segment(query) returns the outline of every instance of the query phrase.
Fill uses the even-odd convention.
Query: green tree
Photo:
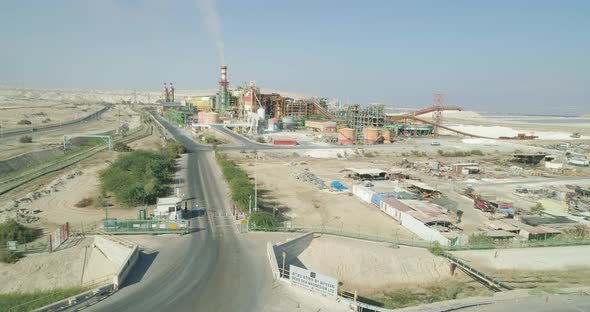
[[[545,209],[541,202],[539,202],[535,204],[536,205],[530,207],[530,211],[532,214],[541,215],[542,215]]]

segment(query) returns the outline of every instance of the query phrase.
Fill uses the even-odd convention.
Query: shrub
[[[22,143],[32,143],[33,140],[31,136],[26,135],[21,137],[20,136],[19,142]]]
[[[29,120],[25,119],[21,120],[16,123],[19,125],[30,125],[33,123]]]
[[[265,139],[262,137],[258,137],[256,140],[256,142],[261,143],[266,143]]]
[[[0,246],[6,246],[7,241],[16,241],[21,244],[27,243],[32,241],[39,236],[39,232],[35,229],[27,227],[23,225],[12,219],[0,223]]]
[[[108,202],[106,198],[102,195],[99,195],[94,202],[95,207],[99,208],[103,208],[108,206]]]
[[[127,145],[127,144],[120,142],[116,142],[113,146],[113,150],[119,152],[130,152],[134,150]]]
[[[428,249],[433,255],[440,256],[444,253],[444,251],[442,247],[438,241],[435,241]]]
[[[545,209],[543,205],[542,204],[538,202],[536,205],[530,207],[530,211],[532,214],[541,215],[542,215]]]
[[[79,201],[75,204],[75,207],[80,208],[87,207],[93,204],[94,200],[91,198],[85,198]]]
[[[259,211],[251,214],[249,218],[249,221],[257,226],[269,228],[273,228],[277,226],[279,222],[277,218],[271,213],[263,211]]]
[[[20,257],[18,253],[14,251],[10,250],[6,250],[0,249],[0,262],[7,263],[16,263],[19,259]]]

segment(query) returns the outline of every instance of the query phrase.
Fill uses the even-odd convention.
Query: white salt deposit
[[[513,137],[520,133],[524,133],[527,135],[535,135],[539,137],[538,139],[545,140],[576,140],[570,137],[570,133],[547,131],[536,131],[516,130],[508,127],[498,126],[487,126],[465,125],[451,125],[447,127],[467,133],[491,138],[508,137]],[[583,136],[578,139],[589,139],[590,137]],[[470,143],[473,144],[479,144],[479,143]],[[487,143],[480,143],[485,145]],[[473,142],[479,142],[478,140]]]

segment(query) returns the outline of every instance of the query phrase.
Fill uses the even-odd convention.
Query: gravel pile
[[[304,169],[306,170],[296,173],[292,174],[292,176],[301,181],[310,183],[315,186],[319,189],[321,190],[328,189],[328,187],[324,182],[324,181],[319,178],[315,175],[313,173],[309,172],[309,169]]]

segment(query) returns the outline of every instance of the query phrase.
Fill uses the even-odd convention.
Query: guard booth
[[[183,217],[183,212],[182,205],[183,199],[178,197],[168,197],[164,198],[158,198],[156,207],[154,211],[154,216],[157,218],[161,218],[171,220],[181,220]]]

